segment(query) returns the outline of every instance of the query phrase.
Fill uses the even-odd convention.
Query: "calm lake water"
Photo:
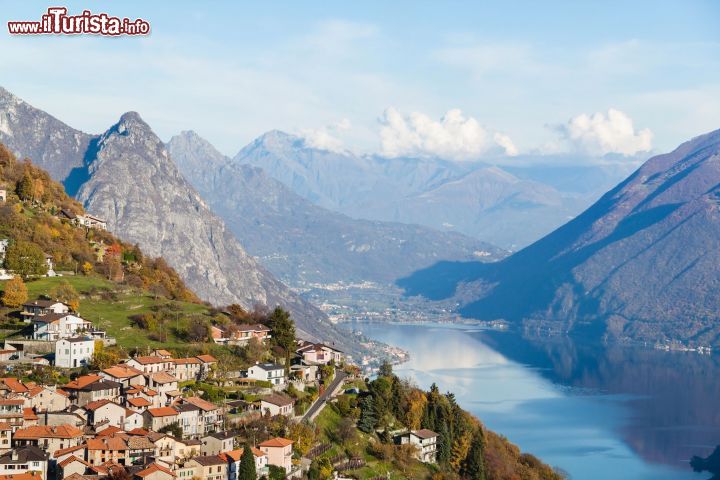
[[[573,479],[682,479],[705,480],[709,475],[693,473],[687,463],[692,454],[707,455],[720,441],[720,370],[718,355],[709,356],[686,352],[663,352],[650,349],[619,347],[581,346],[568,340],[541,342],[524,340],[513,334],[458,327],[403,325],[355,324],[354,328],[373,338],[406,349],[412,360],[394,369],[400,376],[410,378],[425,389],[435,382],[442,391],[453,391],[462,406],[476,415],[490,428],[504,435],[523,449],[568,472]]]

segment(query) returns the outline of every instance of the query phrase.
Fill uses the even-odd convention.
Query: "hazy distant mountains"
[[[515,159],[516,167],[498,167],[476,162],[452,162],[431,158],[388,158],[331,152],[307,147],[303,139],[278,131],[272,131],[260,137],[240,151],[234,158],[235,162],[258,166],[301,196],[318,205],[357,218],[419,224],[446,231],[457,231],[509,249],[529,244],[576,215],[631,171],[625,164],[598,165],[585,158],[573,158],[572,168],[546,165],[561,161],[568,162],[568,158],[522,157]]]
[[[525,328],[616,339],[634,339],[652,341],[676,340],[703,345],[720,343],[720,130],[693,139],[668,154],[656,156],[576,218],[534,244],[496,264],[445,262],[400,281],[410,294],[423,294],[436,299],[455,296],[464,303],[462,314],[481,319],[503,319],[523,324]]]
[[[457,233],[436,231],[427,227],[378,221],[356,220],[315,205],[256,167],[239,163],[220,154],[213,146],[193,132],[184,132],[168,142],[168,150],[183,174],[193,185],[216,213],[221,216],[246,249],[260,260],[274,274],[293,285],[300,285],[310,282],[329,283],[341,281],[369,281],[389,283],[420,268],[429,266],[442,259],[495,261],[505,253],[496,247]]]

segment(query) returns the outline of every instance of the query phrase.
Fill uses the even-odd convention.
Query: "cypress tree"
[[[254,455],[250,446],[248,443],[245,443],[239,466],[237,480],[256,480],[257,476]]]

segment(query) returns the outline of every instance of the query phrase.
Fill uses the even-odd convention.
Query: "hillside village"
[[[483,427],[480,422],[459,407],[451,393],[441,394],[434,385],[427,393],[394,375],[390,363],[384,363],[373,379],[367,377],[367,358],[358,361],[322,339],[298,338],[291,315],[280,307],[248,310],[237,304],[219,308],[201,302],[163,260],[146,257],[138,246],[126,244],[112,235],[103,220],[88,214],[43,172],[28,161],[19,162],[0,144],[0,341],[0,480],[59,479],[218,480],[363,478],[368,479],[430,478],[437,479],[522,478],[560,478],[560,474]]]

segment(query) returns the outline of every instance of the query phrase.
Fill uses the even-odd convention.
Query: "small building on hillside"
[[[291,398],[284,395],[276,394],[271,394],[261,399],[261,411],[263,415],[268,413],[272,416],[280,415],[289,416],[293,415],[294,400]]]
[[[274,385],[282,385],[286,384],[285,369],[283,365],[268,363],[257,363],[249,368],[247,374],[248,378],[252,378],[258,380],[267,381]]]
[[[95,341],[92,337],[78,336],[79,337],[64,338],[57,341],[55,347],[55,366],[63,368],[76,368],[86,366],[91,363],[94,352],[95,345]]]
[[[221,453],[230,451],[234,449],[234,443],[235,435],[230,432],[215,432],[201,438],[201,455],[217,455]]]
[[[292,449],[293,441],[282,437],[277,437],[261,443],[257,447],[268,456],[268,465],[274,465],[285,469],[286,473],[289,473],[292,469]]]
[[[296,352],[306,362],[312,364],[327,364],[331,362],[339,365],[343,360],[343,353],[339,350],[322,343],[301,342]]]
[[[436,463],[438,434],[428,429],[422,429],[420,430],[413,430],[399,436],[398,439],[400,444],[410,444],[416,446],[416,458],[422,462],[427,463]]]
[[[33,318],[52,313],[61,314],[66,314],[70,312],[70,307],[65,303],[58,301],[38,298],[38,299],[25,303],[22,306],[21,316],[25,322],[31,322]]]
[[[56,341],[61,339],[73,337],[83,334],[96,338],[104,338],[105,335],[103,331],[96,330],[93,326],[92,322],[85,320],[76,315],[68,313],[49,313],[41,316],[34,317],[32,321],[33,325],[33,333],[32,338],[35,340]]]

